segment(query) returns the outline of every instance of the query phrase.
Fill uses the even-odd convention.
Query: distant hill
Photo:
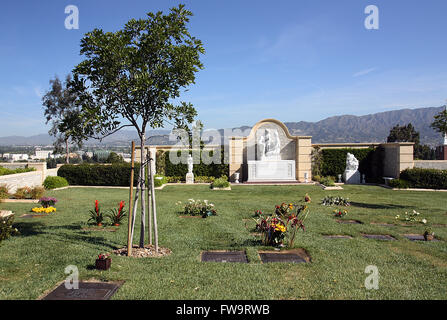
[[[330,117],[317,122],[284,122],[292,135],[307,135],[312,136],[312,143],[319,143],[362,142],[385,142],[391,128],[396,125],[405,125],[411,122],[417,131],[420,132],[421,143],[436,146],[440,144],[441,140],[441,135],[430,128],[434,115],[442,111],[443,107],[432,108],[402,109],[361,116],[346,115]],[[0,137],[0,145],[20,145],[24,146],[43,145],[51,145],[53,140],[48,134],[41,134],[29,137],[14,136],[6,137]],[[86,142],[86,145],[128,145],[131,140],[138,141],[138,137],[135,131],[127,130],[122,130],[106,138],[100,143],[96,140],[92,139]],[[163,145],[174,144],[169,139],[169,130],[151,130],[147,132],[148,140],[148,144],[155,145]],[[235,129],[245,130],[252,127],[244,126]],[[223,134],[224,129],[218,130]]]
[[[347,115],[331,117],[317,122],[291,122],[285,123],[292,135],[311,135],[313,143],[363,142],[385,142],[391,128],[398,124],[405,125],[411,122],[415,128],[420,134],[421,143],[434,146],[439,145],[442,139],[440,134],[433,130],[430,126],[434,119],[432,117],[444,109],[442,107],[432,108],[404,109],[384,112],[362,116],[357,116]]]

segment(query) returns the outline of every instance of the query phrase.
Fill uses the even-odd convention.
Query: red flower
[[[125,204],[124,200],[123,202],[122,200],[119,205],[118,215],[121,215],[121,213]]]
[[[99,211],[99,205],[98,200],[95,200],[95,210],[97,214]]]

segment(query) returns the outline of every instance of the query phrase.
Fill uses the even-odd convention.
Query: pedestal
[[[186,176],[186,184],[194,184],[194,174],[192,173],[187,173]]]
[[[360,184],[361,180],[361,175],[359,171],[357,170],[345,170],[343,177],[346,185],[347,184]]]
[[[264,161],[248,161],[248,178],[247,182],[289,181],[296,181],[295,170],[295,161],[291,160],[266,160]]]

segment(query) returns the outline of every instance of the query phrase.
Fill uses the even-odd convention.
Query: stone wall
[[[447,170],[447,160],[415,160],[414,162],[414,166],[415,168],[430,169]]]
[[[406,169],[414,167],[413,148],[414,143],[404,143],[386,143],[379,145],[384,149],[383,170],[383,175],[386,177],[399,178],[400,172]]]
[[[36,171],[0,176],[0,185],[5,184],[9,187],[9,192],[13,193],[19,188],[23,187],[27,187],[42,186],[43,182],[47,176],[56,176],[59,168],[49,169],[46,168],[46,162],[34,163],[30,162],[30,163],[6,163],[10,165],[9,168],[13,169],[22,167],[23,168],[28,164],[28,167],[32,167],[36,168]],[[0,166],[7,167],[4,163],[0,163]]]

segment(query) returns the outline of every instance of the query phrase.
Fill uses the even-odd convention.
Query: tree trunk
[[[134,233],[136,217],[137,210],[138,204],[139,193],[140,189],[140,185],[138,183],[137,186],[135,196],[133,211],[132,215],[132,219],[131,236],[131,244],[130,244],[132,247]],[[130,215],[130,212],[129,213]]]
[[[66,148],[66,164],[69,164],[69,146],[68,139],[65,140]]]
[[[146,204],[145,199],[146,201],[145,188],[146,184],[145,181],[146,173],[145,175],[146,165],[146,160],[144,146],[145,148],[145,135],[144,130],[141,136],[141,142],[140,144],[141,148],[140,177],[141,200],[141,221],[140,238],[140,242],[139,244],[140,248],[144,248],[145,237],[146,223]]]
[[[147,194],[148,196],[147,201],[148,199],[148,242],[151,246],[153,243],[152,238],[153,240],[152,231],[152,206],[151,201],[152,193],[150,188],[149,186]],[[148,179],[146,180],[150,183],[151,179],[150,177],[152,173],[151,168],[151,162],[149,162],[149,169],[145,172],[147,172],[146,176]],[[148,156],[150,157],[150,153]]]
[[[154,184],[154,176],[152,173],[151,167],[151,162],[149,163],[150,171],[150,184],[151,192],[152,198],[151,196],[152,202],[152,208],[154,224],[154,235],[155,247],[155,251],[158,252],[158,230],[157,221],[156,206],[156,202]]]

